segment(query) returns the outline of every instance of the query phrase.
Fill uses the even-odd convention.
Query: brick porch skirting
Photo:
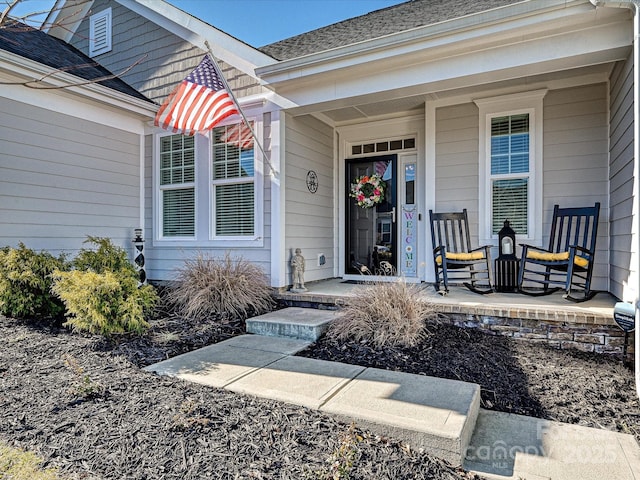
[[[572,348],[587,352],[622,355],[624,347],[625,335],[611,318],[584,317],[564,312],[553,312],[553,315],[543,314],[541,319],[526,318],[531,312],[520,311],[524,318],[516,316],[508,317],[494,314],[449,312],[443,311],[440,316],[442,321],[461,327],[470,328],[478,328],[492,334],[498,334],[510,337],[514,339],[536,343],[545,343],[553,347],[563,349]],[[627,354],[632,354],[634,335],[630,333]]]

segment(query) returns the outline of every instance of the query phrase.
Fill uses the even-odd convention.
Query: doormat
[[[350,284],[358,284],[362,285],[369,284],[377,283],[376,281],[370,280],[372,281],[356,280],[346,280],[339,283]]]

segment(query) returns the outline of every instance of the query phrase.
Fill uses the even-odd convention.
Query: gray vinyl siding
[[[608,99],[606,83],[566,89],[549,91],[544,99],[543,126],[543,206],[542,219],[543,245],[547,246],[553,207],[556,203],[562,206],[582,206],[593,205],[598,200],[601,204],[601,216],[598,229],[596,264],[594,269],[593,288],[607,290],[609,273],[608,176],[607,152],[608,144]],[[436,178],[428,183],[435,188],[436,211],[460,211],[465,207],[468,211],[473,245],[478,243],[479,180],[478,149],[479,120],[477,107],[472,103],[437,108],[436,113]]]
[[[300,248],[306,260],[305,282],[333,277],[335,261],[333,250],[336,233],[334,227],[334,193],[333,131],[331,127],[310,116],[286,118],[286,154],[285,183],[286,187],[285,210],[286,232],[286,251],[285,260],[287,264],[288,280],[291,281],[289,262],[296,248]],[[319,186],[316,194],[310,193],[306,185],[306,175],[309,170],[313,170],[317,173]],[[317,264],[317,257],[320,252],[326,255],[326,264],[320,268]]]
[[[37,107],[2,98],[0,102],[0,245],[16,246],[20,242],[36,250],[48,250],[56,254],[62,252],[74,255],[88,235],[111,238],[116,244],[130,248],[133,231],[139,224],[139,135]]]
[[[634,149],[633,78],[633,65],[631,55],[628,60],[617,64],[612,73],[610,81],[610,144],[609,157],[610,205],[610,292],[621,300],[634,302],[638,295],[637,288],[637,265],[631,261],[639,253],[634,251],[635,243],[632,232],[634,189],[634,169]]]
[[[436,112],[436,178],[432,181],[428,178],[428,188],[435,188],[435,212],[460,211],[467,208],[473,245],[478,245],[479,173],[478,161],[479,157],[479,117],[477,105],[471,103],[438,108]]]
[[[92,13],[98,13],[109,7],[112,8],[113,34],[112,51],[95,57],[97,61],[114,73],[123,72],[139,61],[141,62],[120,76],[123,80],[149,98],[160,104],[171,92],[199,63],[205,52],[116,2],[109,0],[96,0],[92,8]],[[263,91],[256,80],[223,62],[220,68],[237,98],[259,93]],[[89,15],[80,25],[71,42],[75,47],[88,54],[89,25]]]
[[[592,205],[596,202],[601,202],[601,207],[592,288],[607,291],[609,274],[608,181],[608,100],[607,87],[605,83],[566,89],[549,91],[544,100],[543,200],[543,245],[548,245],[550,226],[554,204],[579,207]]]

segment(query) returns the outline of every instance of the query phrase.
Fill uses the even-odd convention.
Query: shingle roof
[[[522,2],[524,0],[412,0],[337,23],[264,46],[260,50],[278,60],[286,60],[392,34],[419,27],[457,18],[510,4]]]
[[[18,22],[8,22],[0,28],[0,49],[13,53],[56,69],[60,69],[85,80],[93,80],[113,75],[108,70],[72,46],[39,30]],[[152,101],[117,77],[96,82],[112,89],[139,99]]]

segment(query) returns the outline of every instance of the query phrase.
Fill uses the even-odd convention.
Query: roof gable
[[[240,40],[163,0],[112,0],[115,2],[204,51],[208,50],[208,43],[216,57],[247,75],[255,77],[255,68],[273,63],[273,58]],[[70,42],[81,23],[96,2],[92,0],[57,0],[45,22],[51,35],[65,41]]]

